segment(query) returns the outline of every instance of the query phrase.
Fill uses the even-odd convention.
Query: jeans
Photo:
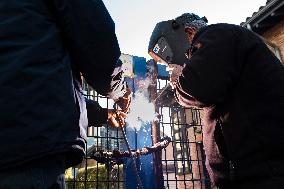
[[[0,189],[65,189],[65,158],[63,155],[55,155],[33,161],[24,165],[12,168],[4,171],[0,171]]]

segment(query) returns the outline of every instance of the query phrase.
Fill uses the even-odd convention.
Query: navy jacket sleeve
[[[108,109],[104,108],[101,107],[97,101],[95,101],[88,99],[84,99],[86,100],[86,104],[88,120],[88,126],[100,126],[102,124],[106,124],[108,116]]]
[[[89,85],[90,85],[99,93],[106,96],[110,90],[110,86],[112,77],[111,76],[113,72],[120,55],[120,51],[115,32],[115,25],[105,6],[101,0],[54,0],[54,12],[56,16],[56,20],[61,31],[65,46],[70,56],[72,64],[74,64],[83,75]]]
[[[236,40],[237,38],[234,33],[234,29],[229,25],[223,24],[209,26],[204,30],[197,34],[193,40],[191,50],[192,56],[188,63],[184,67],[182,74],[178,79],[176,90],[176,96],[181,105],[188,106],[210,106],[216,104],[223,103],[230,96],[233,86],[234,86],[240,71],[240,66],[236,64],[237,60],[236,45]]]

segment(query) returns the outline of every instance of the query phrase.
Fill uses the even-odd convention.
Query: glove
[[[117,98],[119,99],[114,102],[120,107],[120,108],[122,112],[127,113],[128,113],[130,105],[131,99],[131,92],[130,88],[127,87],[126,92],[123,97]]]
[[[123,127],[125,125],[125,121],[126,115],[124,112],[117,110],[110,109],[109,111],[108,109],[108,118],[107,123],[113,127],[116,128]]]
[[[175,64],[168,64],[166,68],[166,69],[169,73],[170,77],[170,84],[173,90],[175,88],[178,77],[182,74],[183,66],[182,66]]]

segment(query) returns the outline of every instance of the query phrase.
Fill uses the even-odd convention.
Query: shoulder
[[[219,24],[215,24],[209,25],[203,28],[197,32],[192,42],[194,43],[194,42],[207,39],[212,40],[222,40],[220,41],[227,40],[233,40],[237,39],[240,34],[244,32],[246,32],[247,29],[237,25],[224,23],[217,23]]]
[[[224,31],[222,30],[227,31],[242,31],[247,30],[247,29],[238,25],[231,24],[225,23],[216,23],[218,24],[214,24],[208,25],[208,26],[204,28],[206,32],[207,31],[217,30]]]
[[[209,25],[203,28],[199,31],[196,33],[197,37],[202,35],[210,33],[211,34],[229,33],[235,33],[243,30],[245,29],[240,26],[239,26],[231,24],[221,23],[217,23],[219,24],[215,24]]]

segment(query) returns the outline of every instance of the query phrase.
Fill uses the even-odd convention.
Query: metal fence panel
[[[165,106],[161,104],[156,108],[161,117],[157,124],[160,130],[160,134],[159,138],[163,138],[167,136],[171,137],[173,142],[165,149],[162,152],[154,155],[161,156],[161,165],[153,164],[155,167],[159,166],[162,168],[163,186],[166,189],[208,189],[212,187],[205,166],[205,155],[203,150],[202,135],[202,126],[201,122],[202,114],[202,109],[186,108],[180,107],[175,104]],[[120,130],[111,128],[107,123],[101,127],[89,127],[87,132],[88,136],[87,145],[87,154],[84,161],[80,165],[66,170],[66,177],[67,189],[121,189],[126,187],[126,175],[125,168],[126,164],[117,165],[112,167],[107,165],[98,163],[90,157],[91,152],[100,150],[109,151],[114,149],[125,150],[125,144]],[[103,108],[112,108],[113,102],[105,97],[99,95],[88,86],[84,86],[86,97],[98,101]],[[157,79],[157,93],[161,92],[164,87],[168,84],[167,80]],[[138,138],[130,140],[140,140]]]
[[[168,105],[166,107],[162,103],[159,107],[159,112],[161,116],[160,123],[161,137],[169,136],[172,137],[172,144],[162,151],[162,165],[163,169],[164,185],[166,189],[190,189],[194,188],[199,189],[206,189],[211,188],[211,185],[209,177],[205,167],[205,157],[202,140],[202,126],[201,121],[202,113],[202,109],[190,108],[185,108],[181,107],[176,104],[172,104],[164,103]],[[159,79],[157,85],[157,91],[160,92],[168,85],[168,81],[166,80]],[[170,102],[171,100],[167,97]]]
[[[125,148],[123,138],[120,130],[113,128],[107,124],[102,125],[94,126],[88,128],[87,133],[88,138],[87,141],[87,154],[84,161],[79,165],[75,167],[69,168],[66,172],[66,183],[67,189],[122,189],[125,185],[125,181],[124,164],[120,165],[112,166],[105,164],[100,164],[90,157],[93,152],[101,150],[110,151],[116,149],[122,150]],[[98,101],[103,108],[112,108],[113,102],[107,98],[98,94],[87,85],[84,86],[85,95],[87,98]]]

